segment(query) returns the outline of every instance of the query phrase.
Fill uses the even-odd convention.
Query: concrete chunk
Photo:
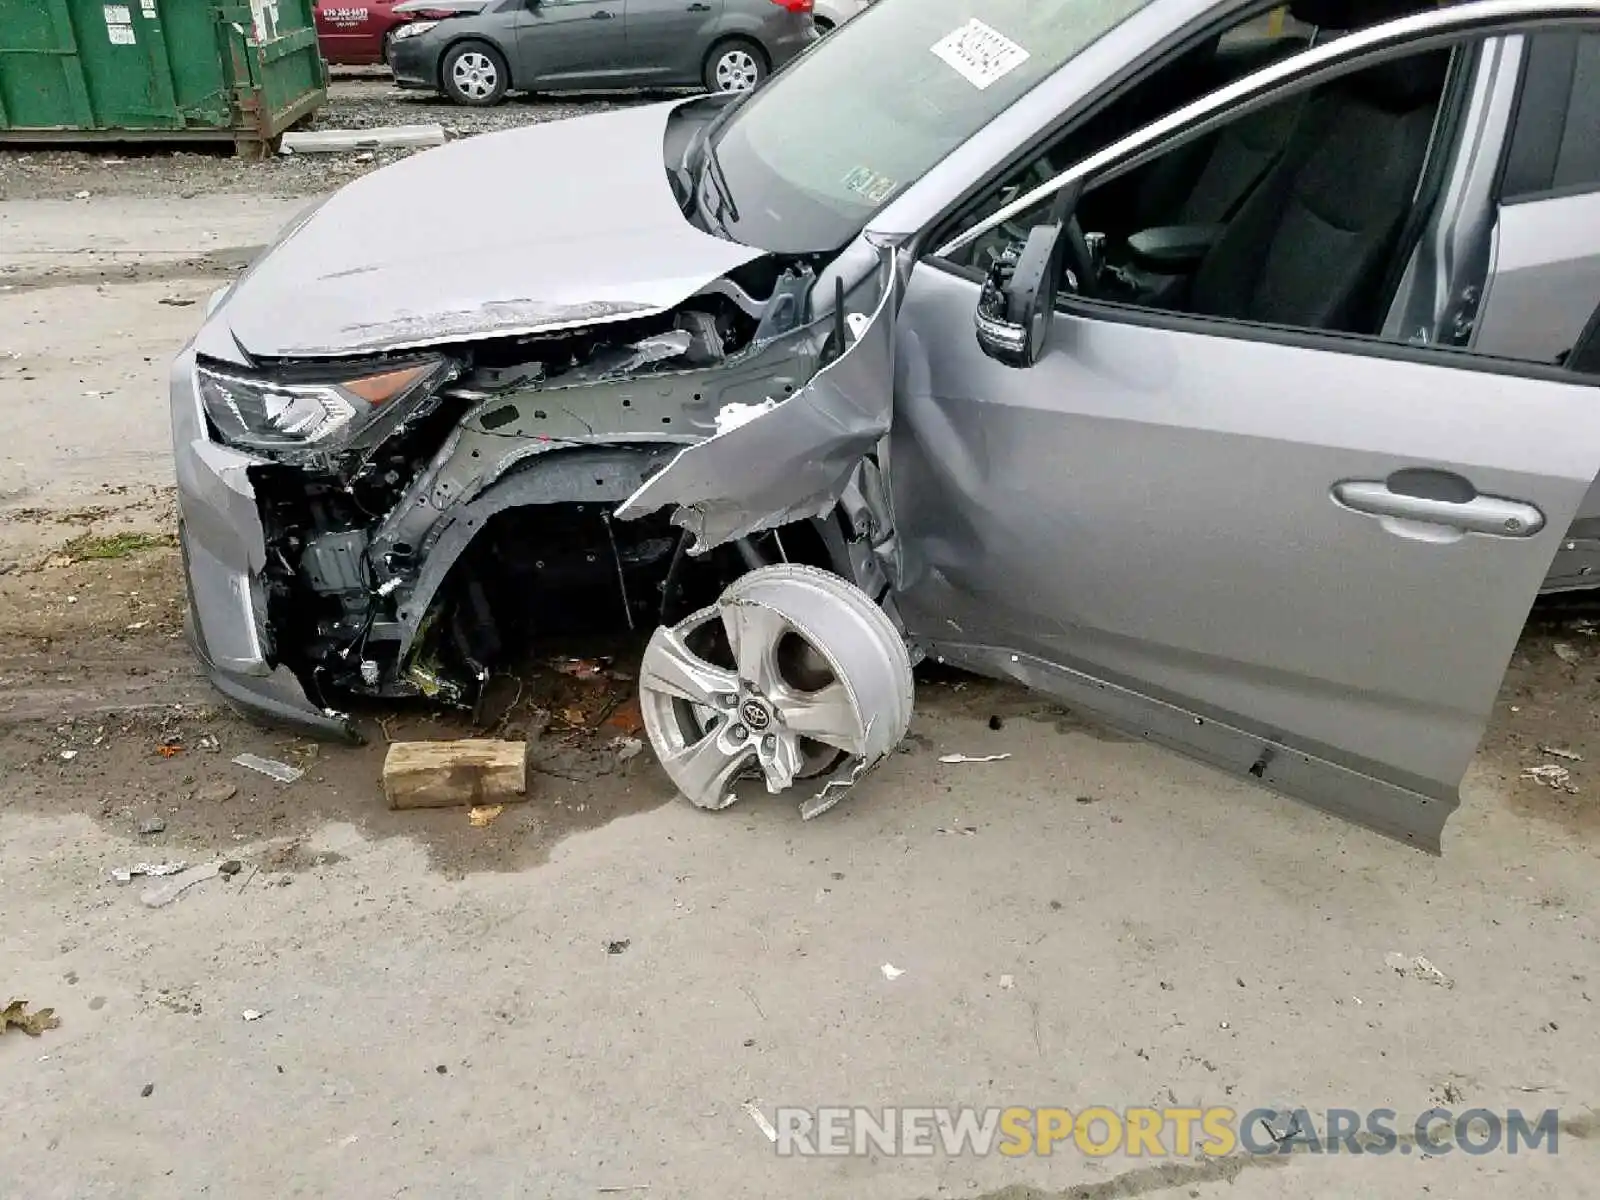
[[[521,800],[525,798],[526,743],[481,738],[436,742],[396,742],[389,746],[383,769],[383,787],[391,810],[430,807],[481,806]]]

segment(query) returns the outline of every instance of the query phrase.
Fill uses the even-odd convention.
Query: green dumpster
[[[313,112],[326,99],[327,75],[317,44],[311,0],[125,0],[0,0],[0,142],[161,141],[232,140],[243,154],[262,154],[284,130]]]

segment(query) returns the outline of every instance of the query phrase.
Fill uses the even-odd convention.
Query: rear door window
[[[1600,189],[1600,33],[1552,33],[1531,36],[1523,87],[1502,186],[1502,199],[1509,203],[1551,195]]]

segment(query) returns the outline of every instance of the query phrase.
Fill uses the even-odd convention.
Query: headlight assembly
[[[391,36],[394,41],[398,41],[416,36],[426,32],[440,23],[436,20],[420,20],[399,26]]]
[[[403,364],[369,365],[330,375],[327,381],[269,378],[201,365],[196,367],[196,383],[204,408],[223,442],[273,458],[294,460],[309,452],[334,453],[373,442],[386,435],[455,372],[455,365],[446,359],[432,358]]]

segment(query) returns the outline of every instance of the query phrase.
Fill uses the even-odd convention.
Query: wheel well
[[[771,66],[771,57],[764,46],[754,37],[744,34],[731,34],[722,37],[712,44],[702,63],[702,71],[709,67],[719,54],[731,45],[740,44],[750,47],[759,54],[766,69],[770,72]]]
[[[815,16],[813,18],[814,25],[820,30],[827,32],[835,29],[834,22],[825,17]]]
[[[511,65],[511,60],[497,47],[485,39],[476,35],[466,34],[458,37],[446,45],[439,55],[436,76],[436,85],[442,93],[444,89],[444,80],[445,64],[451,54],[460,47],[467,45],[481,46],[493,52],[506,66],[508,81],[508,89],[518,86]]]

